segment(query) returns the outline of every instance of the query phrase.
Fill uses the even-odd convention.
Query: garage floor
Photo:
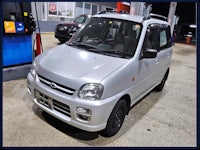
[[[162,92],[158,93],[154,92],[151,93],[131,109],[129,114],[126,118],[124,123],[120,131],[116,136],[109,138],[105,138],[97,133],[89,133],[70,126],[58,120],[43,112],[27,97],[26,90],[26,79],[15,80],[6,82],[3,83],[3,146],[66,146],[110,146],[153,147],[157,146],[161,147],[170,146],[191,147],[196,146],[197,142],[196,137],[196,120],[197,122],[196,113],[196,46],[176,43],[174,47],[174,51],[173,55],[171,68],[168,80]],[[44,49],[45,50],[55,46],[59,43],[54,37],[54,35],[49,33],[50,34],[43,34],[42,38]]]

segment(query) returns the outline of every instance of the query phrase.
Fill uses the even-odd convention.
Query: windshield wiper
[[[69,43],[66,45],[79,47],[86,48],[91,48],[89,49],[93,48],[91,49],[96,49],[96,47],[92,45],[87,44],[82,42],[72,42],[74,43]]]
[[[125,52],[118,51],[114,50],[102,50],[97,52],[105,53],[114,54],[118,55],[122,57],[128,57],[128,58],[132,57],[132,55]]]

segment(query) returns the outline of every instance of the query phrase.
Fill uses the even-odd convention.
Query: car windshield
[[[129,58],[134,56],[137,45],[140,35],[142,27],[140,23],[125,20],[110,18],[102,18],[92,17],[87,23],[84,28],[77,33],[69,42],[68,44],[71,46],[75,46],[81,48],[85,50],[92,51],[96,53],[118,57]]]
[[[88,17],[85,15],[81,15],[83,16],[80,16],[74,19],[73,22],[76,23],[81,23],[81,24],[85,22],[86,21]]]

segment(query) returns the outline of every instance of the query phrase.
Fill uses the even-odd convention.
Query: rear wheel
[[[155,87],[155,91],[159,92],[163,90],[165,83],[168,77],[169,71],[168,69],[167,71],[161,82],[158,86]]]
[[[110,137],[116,134],[120,129],[124,121],[125,116],[127,112],[127,104],[125,100],[123,99],[121,99],[115,106],[108,120],[106,128],[102,131],[102,135],[106,137]]]
[[[162,91],[163,87],[164,89],[165,81],[167,81],[163,78],[161,82],[157,87],[156,85],[155,91],[159,92]]]

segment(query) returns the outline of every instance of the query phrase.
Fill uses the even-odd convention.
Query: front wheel
[[[127,112],[127,104],[125,100],[123,99],[121,99],[115,106],[108,120],[106,128],[102,131],[102,135],[106,137],[110,137],[116,134],[120,129],[124,121],[125,116]]]

